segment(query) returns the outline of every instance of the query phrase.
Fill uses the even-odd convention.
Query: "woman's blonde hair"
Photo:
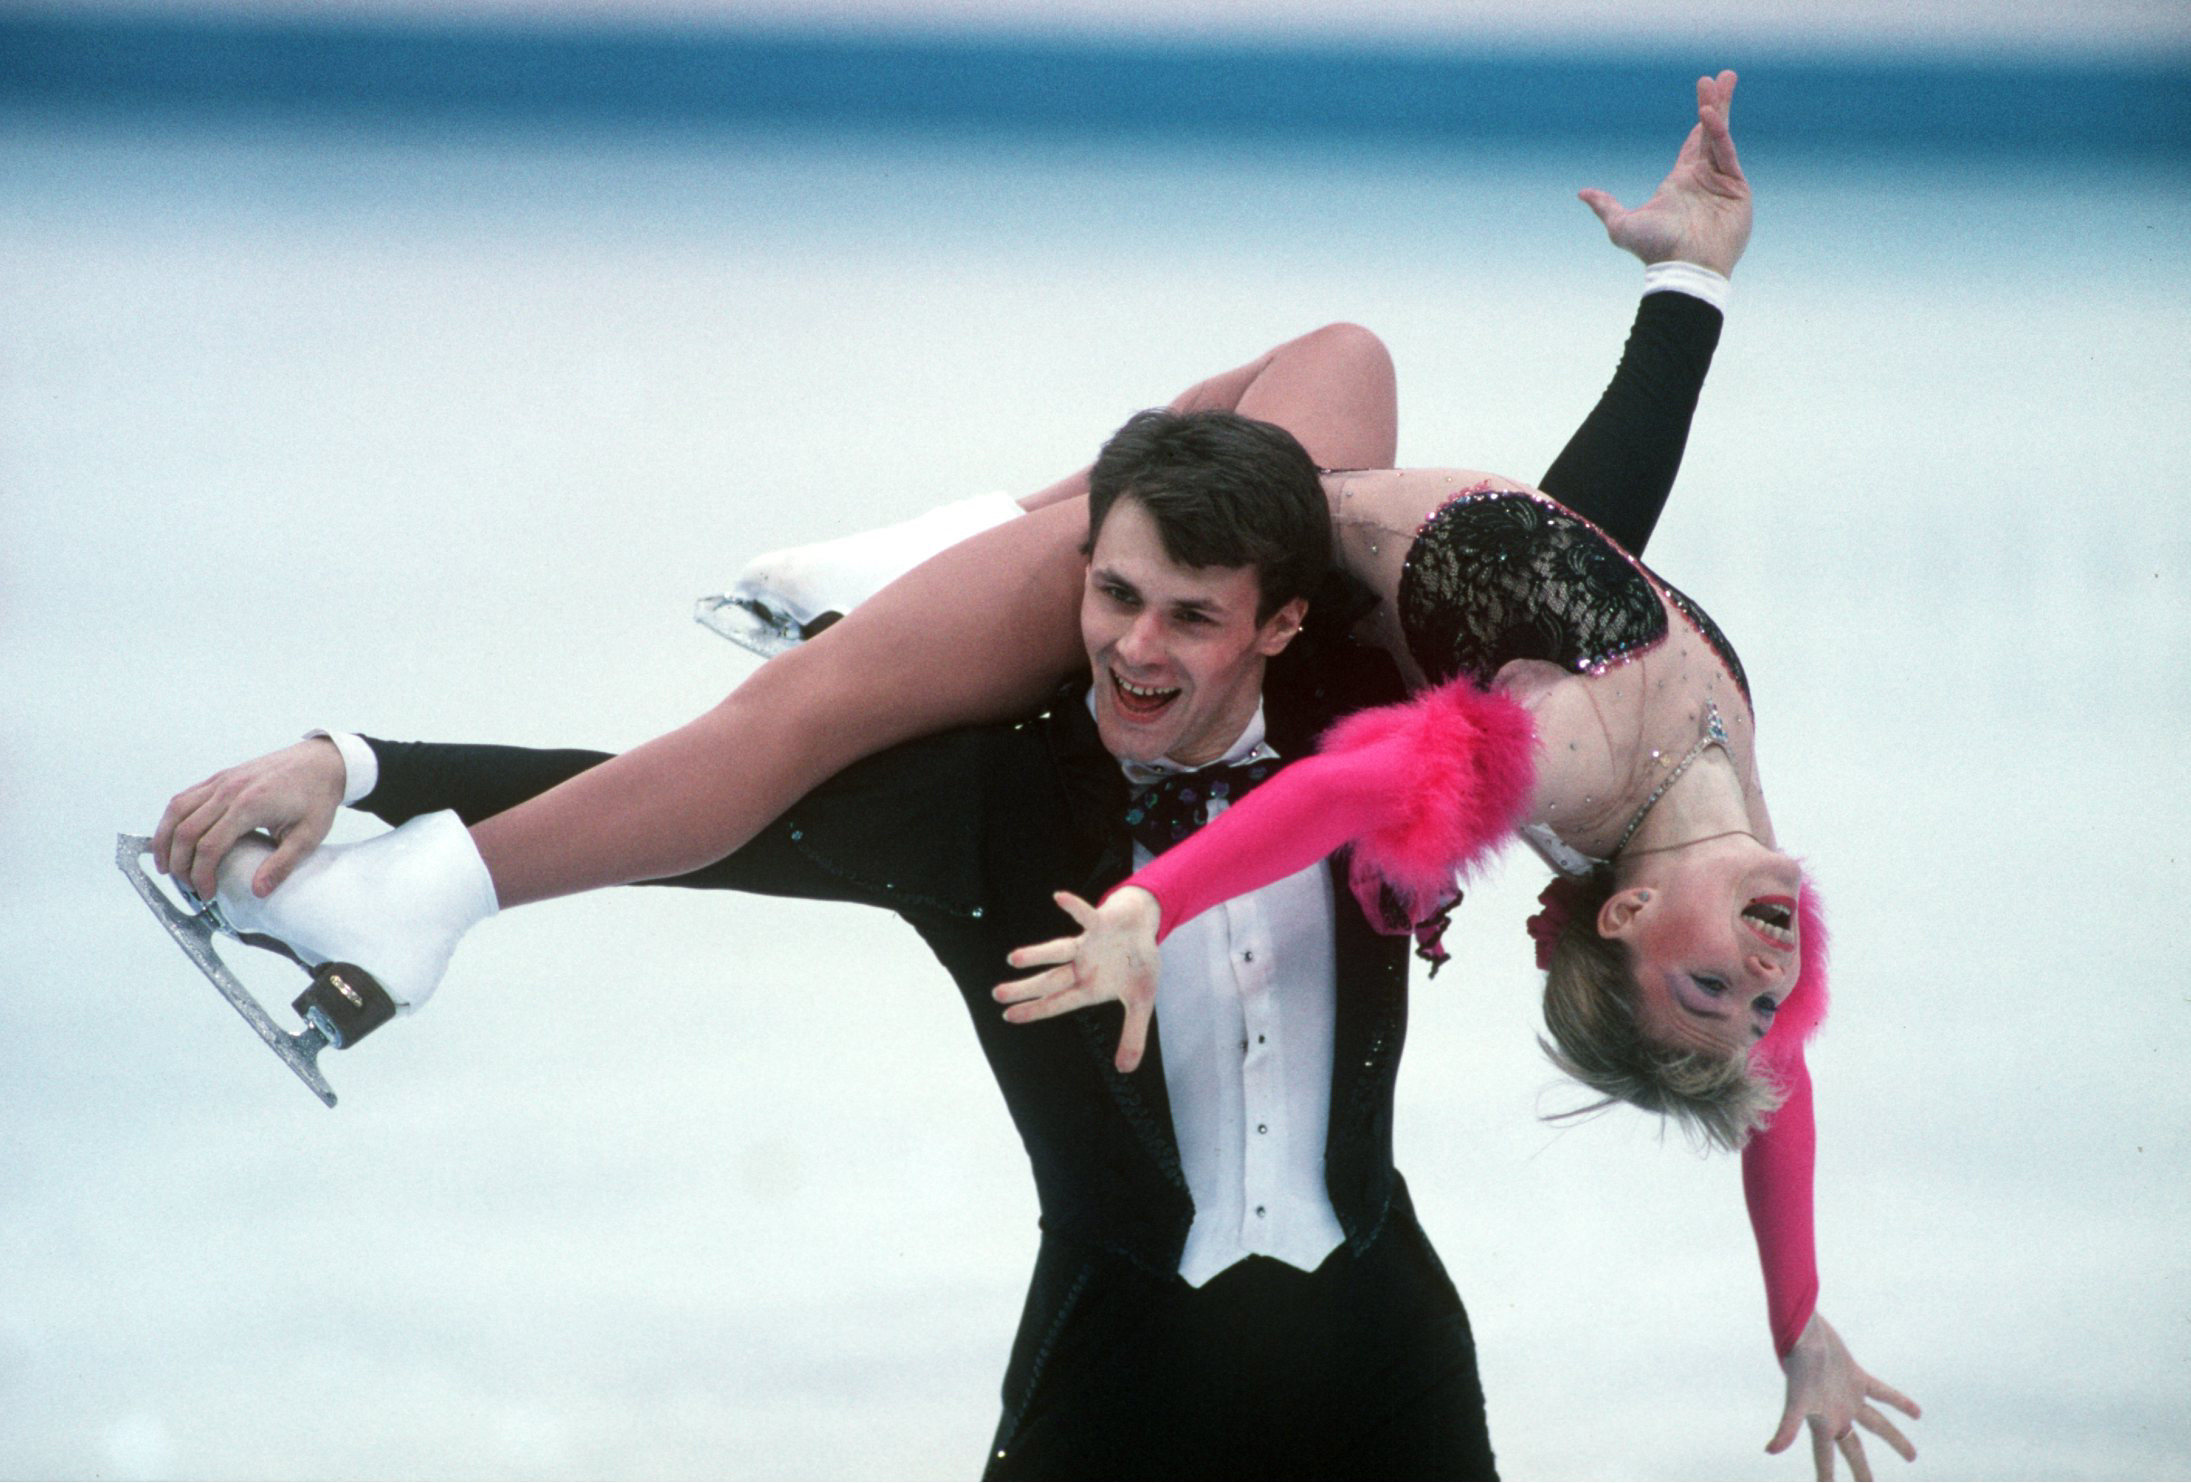
[[[1725,1057],[1654,1044],[1644,1037],[1635,1007],[1636,985],[1625,945],[1599,935],[1596,918],[1614,888],[1611,867],[1601,867],[1587,877],[1563,882],[1566,916],[1550,949],[1544,996],[1544,1016],[1551,1039],[1539,1042],[1561,1070],[1600,1094],[1604,1100],[1562,1116],[1580,1116],[1619,1100],[1673,1119],[1693,1137],[1733,1152],[1765,1124],[1785,1094],[1740,1052]]]

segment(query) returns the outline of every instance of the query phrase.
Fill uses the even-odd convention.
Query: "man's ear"
[[[1257,651],[1267,658],[1276,656],[1290,644],[1299,632],[1308,610],[1307,599],[1297,597],[1280,607],[1259,629]]]
[[[1648,907],[1653,893],[1648,889],[1631,888],[1613,893],[1602,905],[1596,919],[1597,930],[1600,936],[1613,939],[1623,938],[1633,930],[1637,917]]]

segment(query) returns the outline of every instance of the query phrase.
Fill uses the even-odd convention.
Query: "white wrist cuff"
[[[353,805],[376,789],[378,778],[377,757],[368,743],[358,734],[332,732],[324,729],[314,729],[305,734],[307,738],[325,738],[334,743],[344,762],[345,778],[342,800],[344,807]]]
[[[1675,260],[1670,260],[1646,265],[1643,293],[1664,292],[1682,293],[1700,299],[1725,313],[1731,299],[1732,287],[1730,279],[1715,271],[1697,264]]]

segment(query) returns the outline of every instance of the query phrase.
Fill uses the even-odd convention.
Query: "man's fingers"
[[[1856,1414],[1859,1423],[1886,1441],[1906,1461],[1914,1461],[1917,1455],[1915,1447],[1891,1421],[1870,1404],[1861,1405]]]
[[[210,778],[179,793],[170,799],[151,838],[151,846],[156,869],[161,873],[168,873],[168,853],[176,830],[183,820],[199,806],[211,784]]]
[[[1903,1393],[1875,1377],[1866,1376],[1865,1393],[1868,1398],[1883,1401],[1895,1407],[1912,1419],[1922,1419],[1922,1411],[1918,1403]]]
[[[225,810],[215,796],[207,794],[175,827],[169,839],[167,873],[178,881],[195,886],[194,874],[197,868],[204,839],[223,817]]]
[[[1823,1424],[1814,1419],[1810,1428],[1816,1478],[1822,1483],[1830,1483],[1835,1474],[1834,1443]]]
[[[1776,1455],[1791,1446],[1800,1431],[1804,1418],[1803,1412],[1791,1404],[1784,1413],[1778,1429],[1766,1446],[1766,1453]]]
[[[223,812],[221,816],[199,839],[193,854],[190,872],[192,887],[202,900],[211,901],[217,891],[219,866],[229,851],[249,827],[238,811],[232,808]]]
[[[282,884],[296,867],[317,848],[324,836],[301,826],[293,829],[281,839],[277,848],[260,867],[253,879],[253,892],[262,898],[269,895]]]

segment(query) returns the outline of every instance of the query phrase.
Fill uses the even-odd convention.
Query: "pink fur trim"
[[[1774,1023],[1761,1047],[1769,1053],[1797,1051],[1814,1036],[1822,1024],[1828,1008],[1828,966],[1830,939],[1824,922],[1821,898],[1806,870],[1798,898],[1799,969],[1797,982],[1775,1017]]]
[[[1451,905],[1455,877],[1474,870],[1510,837],[1527,812],[1535,782],[1535,732],[1528,712],[1511,699],[1458,678],[1400,703],[1358,712],[1328,730],[1319,749],[1330,755],[1371,748],[1390,768],[1389,786],[1400,800],[1399,823],[1364,834],[1353,845],[1349,884],[1373,921],[1386,921],[1382,888],[1390,887],[1412,922],[1423,922]]]

